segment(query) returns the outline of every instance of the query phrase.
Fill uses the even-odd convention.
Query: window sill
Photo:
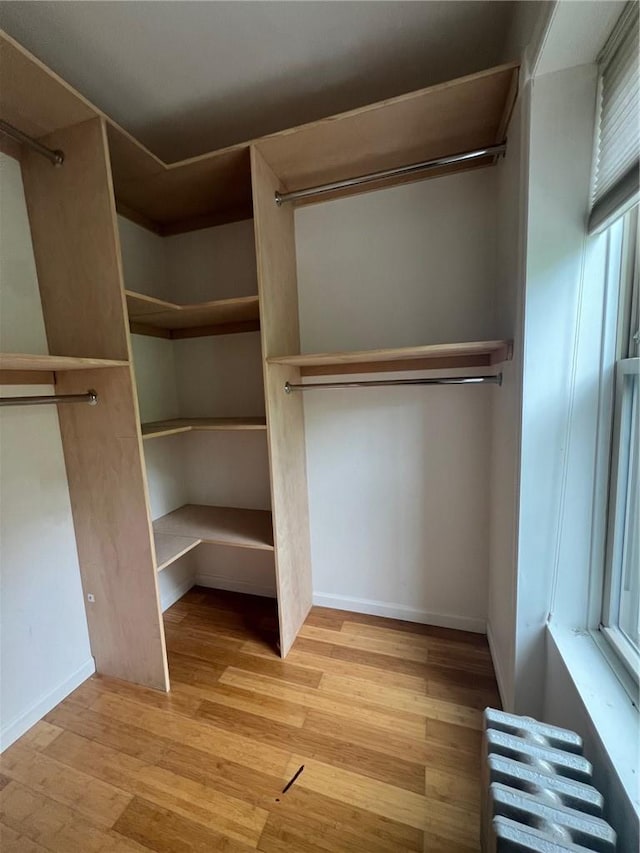
[[[636,814],[640,816],[640,780],[638,776],[638,761],[640,738],[640,714],[599,644],[591,633],[572,629],[556,624],[548,624],[548,640],[553,643],[567,670],[593,729]]]

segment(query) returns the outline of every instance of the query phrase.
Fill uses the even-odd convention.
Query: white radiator
[[[582,739],[574,732],[537,722],[532,718],[516,716],[488,708],[484,713],[482,804],[482,853],[524,853],[529,850],[544,853],[586,852],[613,853],[616,848],[616,833],[603,818],[603,798],[591,784],[592,765],[582,756]]]

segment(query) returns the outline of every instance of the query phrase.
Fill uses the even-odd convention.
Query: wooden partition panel
[[[115,208],[103,118],[96,118],[53,133],[44,139],[46,145],[64,150],[66,162],[57,169],[36,153],[24,153],[23,176],[49,349],[51,354],[123,360],[122,367],[57,372],[55,381],[58,393],[82,393],[93,387],[99,394],[98,406],[77,405],[59,406],[59,416],[92,650],[98,672],[158,688],[168,690],[168,671],[155,568],[155,553],[149,517],[137,404],[133,382]]]
[[[168,689],[168,674],[162,621],[158,597],[154,553],[146,501],[146,490],[131,368],[127,366],[93,371],[76,371],[57,374],[56,391],[60,393],[83,393],[90,387],[97,391],[99,399],[97,406],[69,405],[59,407],[59,416],[92,650],[98,672],[161,689]]]
[[[80,394],[93,387],[98,393],[98,405],[59,406],[58,410],[85,601],[92,651],[98,672],[164,690],[169,686],[163,631],[156,581],[155,562],[145,496],[145,486],[138,429],[135,419],[134,387],[130,367],[113,367],[94,371],[85,370],[58,374],[56,392],[63,394]]]
[[[96,118],[50,134],[42,140],[47,146],[64,151],[65,163],[57,168],[37,153],[25,150],[22,168],[47,337],[51,354],[128,360],[126,310],[121,282],[120,263],[115,225],[113,194],[104,120]]]
[[[311,607],[312,589],[303,406],[302,395],[285,395],[283,388],[286,381],[299,381],[299,369],[291,367],[267,364],[266,359],[273,355],[294,354],[300,352],[295,247],[294,213],[291,206],[276,207],[274,192],[282,189],[279,181],[257,150],[252,148],[251,157],[253,197],[264,372],[271,482],[281,655],[286,656]]]

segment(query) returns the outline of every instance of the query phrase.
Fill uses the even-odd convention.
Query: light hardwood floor
[[[499,702],[485,637],[314,607],[285,663],[273,651],[277,627],[274,601],[195,588],[165,613],[172,689],[169,695],[105,677],[91,677],[0,757],[0,848],[3,853],[125,853],[150,850],[165,853],[262,851],[266,853],[311,853],[429,851],[464,853],[479,849],[479,762],[481,709]],[[281,790],[302,764],[305,768],[286,794]]]

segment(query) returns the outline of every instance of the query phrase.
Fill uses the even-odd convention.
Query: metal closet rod
[[[428,378],[422,379],[380,380],[366,381],[336,382],[301,384],[293,384],[286,382],[284,386],[285,393],[289,394],[295,391],[305,391],[313,389],[328,389],[397,386],[461,385],[502,384],[502,372],[495,375]]]
[[[275,200],[278,207],[284,203],[327,193],[337,190],[368,183],[392,177],[412,174],[466,161],[478,159],[487,156],[496,156],[504,154],[506,150],[506,143],[502,143],[452,155],[359,176],[352,178],[285,193],[275,192]]]
[[[64,161],[64,153],[60,150],[54,150],[50,149],[5,121],[0,119],[0,132],[14,139],[20,143],[29,146],[38,153],[47,158],[55,166],[61,166]]]
[[[85,402],[94,407],[98,402],[98,395],[95,390],[91,389],[84,394],[53,395],[31,396],[18,397],[0,398],[0,407],[5,406],[15,406],[42,405],[56,403],[80,403]]]

